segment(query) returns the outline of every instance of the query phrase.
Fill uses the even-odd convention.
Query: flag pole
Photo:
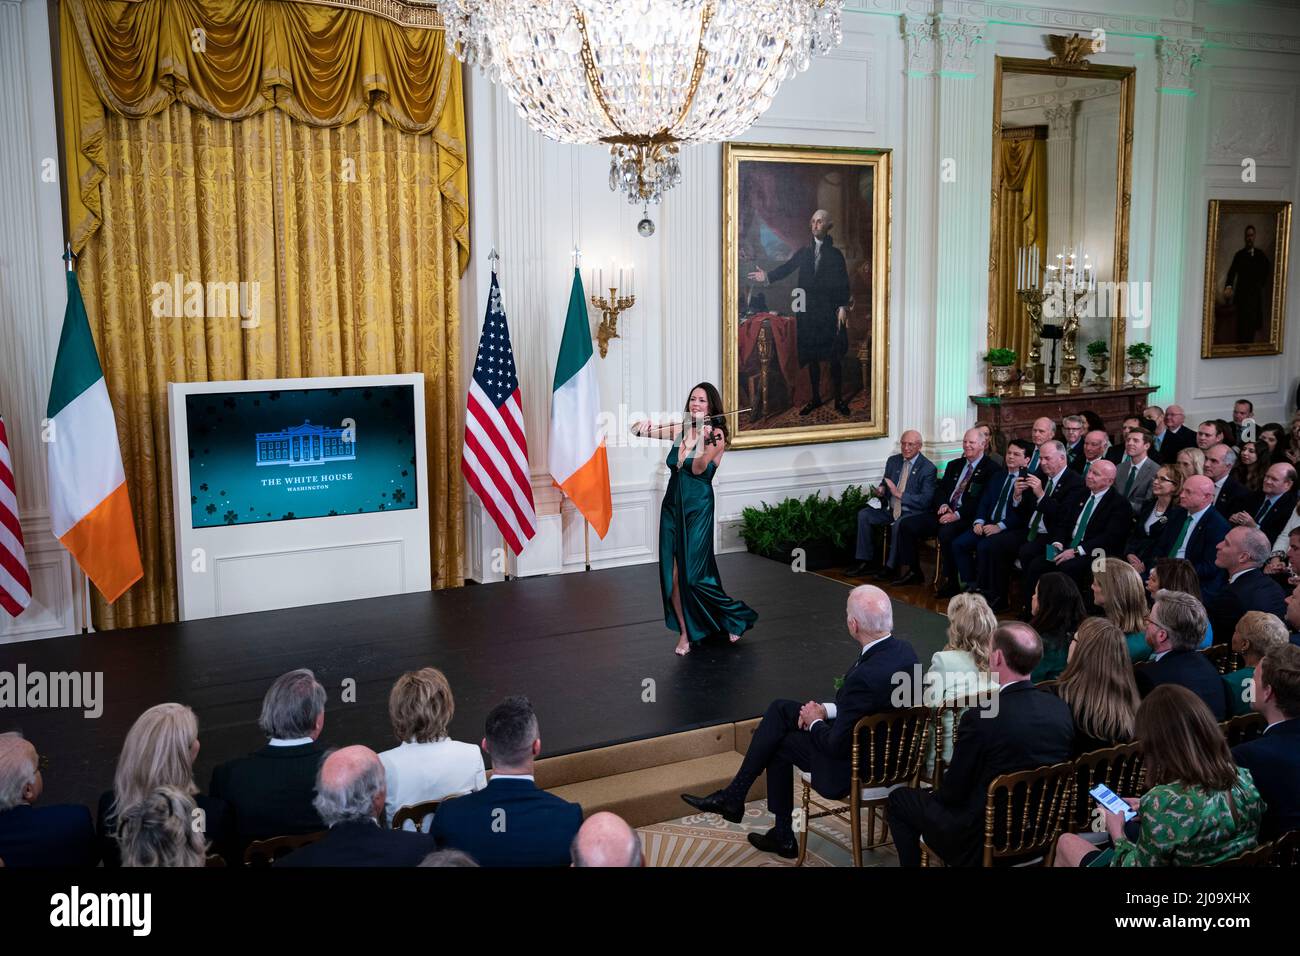
[[[591,571],[590,551],[589,536],[590,526],[584,515],[584,555],[585,571]]]
[[[78,601],[80,612],[80,625],[81,635],[89,634],[88,603],[87,597],[89,583],[85,572],[79,563],[74,559],[73,563],[76,568],[79,594]],[[71,242],[66,242],[63,257],[67,273],[75,273],[77,255],[72,251]]]

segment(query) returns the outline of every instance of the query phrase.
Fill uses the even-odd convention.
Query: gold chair
[[[208,853],[205,859],[205,868],[226,868],[227,865],[223,857],[217,853]]]
[[[1244,668],[1245,664],[1243,658],[1232,650],[1230,646],[1225,644],[1214,644],[1200,650],[1214,665],[1219,675],[1225,675]]]
[[[285,835],[254,841],[246,848],[243,859],[245,866],[269,866],[282,857],[302,847],[315,843],[327,834],[328,829],[304,834]]]
[[[1118,795],[1140,796],[1146,789],[1144,777],[1143,754],[1140,743],[1133,742],[1098,750],[1082,755],[1075,760],[1077,784],[1066,828],[1070,832],[1080,833],[1089,831],[1092,803],[1088,792],[1098,784],[1104,784]]]
[[[1070,812],[1076,780],[1076,765],[1072,761],[999,776],[990,783],[986,805],[983,865],[990,868],[998,860],[1015,861],[1015,866],[1039,865],[1050,866],[1054,857],[1056,841]]]
[[[1295,869],[1300,867],[1300,830],[1294,830],[1282,835],[1271,843],[1272,851],[1268,865],[1275,867]]]
[[[1248,714],[1233,717],[1220,723],[1220,727],[1227,741],[1230,748],[1242,743],[1252,740],[1260,736],[1266,727],[1266,721],[1262,714],[1253,712]]]
[[[861,811],[867,809],[867,848],[871,849],[887,843],[887,821],[881,818],[881,840],[875,841],[876,810],[883,807],[894,788],[916,782],[924,758],[926,737],[933,711],[925,707],[912,707],[862,717],[854,726],[850,779],[853,789],[847,798],[847,806],[830,806],[814,799],[810,773],[802,770],[802,812],[797,867],[805,860],[809,825],[811,820],[848,813],[850,820],[853,866],[862,866]]]
[[[423,832],[423,822],[426,816],[436,813],[442,800],[431,800],[415,804],[405,805],[394,812],[390,826],[394,830],[402,830],[407,820],[414,824],[416,831]]]

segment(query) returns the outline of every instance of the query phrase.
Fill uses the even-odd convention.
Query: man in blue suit
[[[492,759],[493,775],[484,789],[442,803],[433,819],[432,832],[439,848],[453,848],[466,852],[483,867],[555,867],[571,865],[570,846],[582,823],[582,808],[537,788],[534,778],[534,762],[541,749],[538,722],[528,698],[512,695],[488,713],[483,746]]]
[[[1259,835],[1260,841],[1271,840],[1284,833],[1300,828],[1300,647],[1289,644],[1271,650],[1262,658],[1255,671],[1255,697],[1251,709],[1263,715],[1268,725],[1262,736],[1233,748],[1232,755],[1238,766],[1249,770],[1266,806]]]
[[[875,529],[881,526],[891,526],[891,555],[897,551],[897,543],[893,536],[901,517],[928,511],[932,504],[937,482],[937,467],[921,453],[922,437],[918,431],[910,430],[903,433],[900,440],[901,453],[890,456],[886,463],[883,480],[876,490],[881,504],[880,508],[862,508],[858,514],[858,529],[855,556],[857,563],[847,571],[851,576],[861,576],[874,571]]]
[[[1214,597],[1205,602],[1216,643],[1229,644],[1238,623],[1247,611],[1257,610],[1272,614],[1281,619],[1285,618],[1285,594],[1279,585],[1260,570],[1269,554],[1269,540],[1261,530],[1234,526],[1217,547],[1216,563],[1227,575],[1226,583]]]
[[[1217,547],[1229,531],[1229,523],[1213,506],[1215,490],[1213,481],[1205,476],[1193,475],[1184,482],[1178,503],[1187,512],[1183,522],[1176,524],[1170,521],[1153,551],[1153,559],[1166,556],[1186,559],[1192,563],[1198,574],[1204,599],[1208,601],[1218,592],[1222,576],[1220,568],[1216,565]]]
[[[827,799],[841,799],[851,792],[851,754],[854,727],[859,718],[895,709],[894,693],[901,674],[910,686],[918,660],[912,645],[892,636],[893,621],[892,604],[884,591],[871,585],[860,585],[849,594],[847,627],[860,649],[836,693],[834,702],[778,700],[772,702],[755,732],[739,771],[728,786],[705,797],[683,794],[684,801],[702,812],[715,813],[734,823],[743,819],[746,795],[760,774],[767,772],[768,807],[775,816],[775,826],[765,834],[748,834],[749,841],[758,849],[791,859],[799,854],[792,823],[794,767],[811,772],[812,787]]]
[[[1140,695],[1144,697],[1157,686],[1164,683],[1178,684],[1192,691],[1204,701],[1218,721],[1226,719],[1227,705],[1225,684],[1209,659],[1197,650],[1206,633],[1207,619],[1203,605],[1191,594],[1163,589],[1158,591],[1146,624],[1146,642],[1153,652],[1152,661],[1136,669],[1136,682]]]
[[[1025,439],[1013,439],[1008,443],[1005,460],[1006,470],[995,475],[986,486],[972,527],[954,540],[952,550],[960,581],[968,589],[981,591],[992,606],[1005,605],[1009,567],[1024,540],[1024,533],[1032,507],[1032,496],[1022,496],[1020,503],[1016,503],[1017,481],[1028,476],[1027,462],[1033,450],[1032,443]]]
[[[51,866],[94,866],[98,861],[94,826],[88,809],[80,805],[34,806],[44,788],[38,755],[33,745],[16,732],[0,734],[0,858],[6,867]]]

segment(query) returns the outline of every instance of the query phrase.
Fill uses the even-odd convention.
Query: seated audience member
[[[1236,454],[1229,446],[1222,444],[1215,444],[1205,451],[1205,476],[1213,482],[1215,490],[1213,502],[1214,507],[1225,519],[1241,510],[1243,503],[1249,494],[1247,490],[1231,476],[1231,471],[1236,462]]]
[[[1027,462],[1032,446],[1026,439],[1013,439],[1008,445],[1005,459],[1007,471],[998,474],[987,484],[971,528],[954,540],[952,551],[958,574],[963,583],[981,592],[994,609],[1005,609],[1011,564],[1025,540],[1026,528],[1035,500],[1032,495],[1024,495]]]
[[[973,426],[980,431],[984,439],[985,445],[985,455],[999,468],[1004,467],[1004,459],[1000,451],[995,444],[993,428],[988,422],[978,421]]]
[[[1098,413],[1090,409],[1086,409],[1080,413],[1086,422],[1086,427],[1085,431],[1099,431],[1106,432],[1106,426],[1104,421]],[[1109,437],[1106,441],[1109,442]]]
[[[1275,648],[1289,644],[1289,635],[1285,624],[1276,616],[1260,611],[1249,611],[1239,620],[1231,640],[1231,649],[1243,658],[1244,667],[1223,676],[1227,696],[1229,717],[1250,713],[1255,692],[1255,675],[1258,664],[1264,655]]]
[[[1145,638],[1147,607],[1142,581],[1139,575],[1128,563],[1109,556],[1103,563],[1103,569],[1094,575],[1092,586],[1093,601],[1108,621],[1120,629],[1131,664],[1148,659],[1151,653]]]
[[[435,667],[404,673],[393,686],[389,699],[389,717],[400,746],[378,754],[385,770],[387,802],[384,820],[390,823],[394,814],[403,807],[482,789],[487,784],[482,751],[477,745],[450,740],[447,730],[454,713],[454,698],[445,676]],[[418,829],[412,821],[406,821],[405,829]]]
[[[1270,464],[1285,460],[1285,456],[1279,449],[1285,450],[1289,440],[1285,426],[1280,423],[1272,422],[1265,425],[1257,431],[1257,450],[1261,458],[1266,460]]]
[[[1240,483],[1251,495],[1262,491],[1264,478],[1270,464],[1266,454],[1260,454],[1258,441],[1244,441],[1238,450],[1238,460],[1231,473],[1232,477]]]
[[[1252,709],[1264,716],[1267,726],[1262,736],[1233,748],[1232,755],[1238,766],[1250,772],[1265,804],[1260,840],[1272,840],[1283,834],[1300,828],[1300,648],[1290,644],[1268,650],[1257,666],[1255,676],[1255,692]]]
[[[1127,439],[1129,434],[1134,431],[1143,431],[1139,418],[1135,416],[1123,418],[1116,443],[1108,443],[1109,447],[1105,455],[1105,459],[1115,464],[1117,468],[1131,459],[1127,446]]]
[[[942,556],[943,573],[950,578],[954,574],[951,543],[972,524],[985,485],[1000,472],[984,454],[984,439],[981,431],[971,428],[965,434],[963,440],[963,456],[948,463],[936,492],[931,511],[900,517],[895,534],[896,556],[891,551],[891,560],[900,570],[895,585],[921,584],[923,578],[919,570],[918,548],[921,541],[936,535]]]
[[[542,749],[537,718],[527,697],[513,696],[505,699],[488,713],[482,746],[492,759],[493,775],[483,790],[442,803],[433,820],[432,832],[438,848],[454,848],[469,853],[482,867],[563,866],[570,865],[570,845],[582,822],[582,806],[568,802],[535,786],[534,761]]]
[[[1180,405],[1169,405],[1163,414],[1163,421],[1166,430],[1162,436],[1158,430],[1156,434],[1160,442],[1161,457],[1164,462],[1176,461],[1180,450],[1197,447],[1197,436],[1194,430],[1185,426],[1185,413]]]
[[[997,627],[997,619],[983,597],[977,594],[960,594],[953,597],[947,605],[947,643],[942,650],[935,652],[925,678],[927,701],[937,704],[958,698],[968,701],[992,688],[988,657],[992,633]],[[944,743],[942,758],[945,764],[951,761],[953,714],[945,709],[942,728]],[[927,772],[933,769],[935,746],[933,736],[928,743]]]
[[[1144,698],[1161,684],[1176,684],[1187,688],[1204,701],[1216,720],[1221,721],[1226,717],[1226,696],[1220,676],[1211,661],[1196,649],[1203,639],[1206,621],[1205,611],[1201,604],[1189,594],[1163,589],[1157,593],[1155,603],[1148,616],[1147,641],[1153,653],[1153,661],[1142,666],[1137,673],[1137,686]]]
[[[1047,417],[1040,417],[1034,421],[1031,427],[1031,439],[1033,446],[1026,470],[1032,475],[1040,470],[1042,449],[1046,444],[1055,440],[1057,428],[1054,420]],[[1068,454],[1065,460],[1068,466]]]
[[[1233,425],[1234,432],[1239,436],[1244,432],[1248,423],[1253,422],[1253,402],[1247,399],[1239,399],[1234,404],[1231,424]]]
[[[320,763],[313,807],[329,831],[320,840],[296,850],[275,862],[277,867],[342,867],[417,866],[434,848],[432,839],[425,834],[385,828],[383,815],[386,799],[386,785],[384,767],[377,754],[365,746],[349,746],[328,753]]]
[[[600,812],[593,815],[584,822],[575,836],[571,848],[572,867],[629,868],[639,868],[645,865],[641,842],[637,834],[621,817],[609,812]]]
[[[1300,468],[1300,409],[1298,409],[1291,419],[1286,443],[1278,447],[1272,458],[1273,462],[1285,461]]]
[[[1031,509],[1023,544],[1018,552],[1022,576],[1024,616],[1028,616],[1030,600],[1039,573],[1049,569],[1038,560],[1045,557],[1049,543],[1061,537],[1070,537],[1074,523],[1070,517],[1076,504],[1082,502],[1089,494],[1083,479],[1067,468],[1063,444],[1053,441],[1046,444],[1042,451],[1042,466],[1039,474],[1032,474],[1016,484],[1017,494],[1013,499],[1016,506]],[[1031,575],[1033,568],[1042,568]]]
[[[1196,435],[1196,447],[1208,455],[1209,449],[1216,445],[1225,444],[1227,438],[1220,420],[1204,420],[1198,428]]]
[[[897,532],[899,518],[927,513],[932,509],[937,482],[937,467],[921,452],[922,436],[917,430],[904,431],[900,439],[900,453],[891,455],[886,463],[882,483],[876,488],[881,508],[865,507],[859,510],[855,556],[858,562],[847,572],[852,576],[861,576],[873,570],[875,559],[875,528],[886,525],[886,533],[891,536],[889,554],[891,562],[897,555]],[[898,567],[886,565],[890,579],[896,575]]]
[[[1128,502],[1135,516],[1141,512],[1146,502],[1152,499],[1154,478],[1160,466],[1149,457],[1151,438],[1145,430],[1135,429],[1128,432],[1125,441],[1127,460],[1119,466],[1116,479],[1116,486]]]
[[[1063,443],[1066,449],[1068,467],[1079,471],[1079,462],[1085,457],[1084,436],[1087,431],[1087,423],[1082,415],[1067,415],[1062,419],[1061,430],[1064,436]]]
[[[1226,573],[1226,582],[1215,595],[1206,601],[1207,613],[1219,640],[1225,642],[1229,641],[1242,615],[1251,610],[1265,611],[1282,619],[1285,615],[1285,595],[1279,585],[1262,573],[1262,567],[1269,554],[1269,540],[1258,530],[1239,527],[1232,529],[1218,545],[1215,564]]]
[[[94,866],[99,858],[94,826],[88,809],[80,805],[59,805],[35,806],[44,788],[40,758],[33,744],[16,732],[0,733],[0,858],[6,867],[56,866],[61,867]]]
[[[1164,440],[1167,435],[1164,410],[1158,406],[1152,405],[1143,410],[1143,427],[1152,434],[1152,443],[1151,456],[1158,462],[1163,464],[1170,460],[1163,455]]]
[[[1187,515],[1178,503],[1181,492],[1183,478],[1181,472],[1174,465],[1161,465],[1156,471],[1152,481],[1152,495],[1143,504],[1125,546],[1125,558],[1140,574],[1146,572],[1156,560],[1155,548],[1170,521],[1180,524]]]
[[[1063,834],[1058,840],[1056,866],[1206,866],[1230,859],[1256,846],[1264,804],[1248,770],[1238,768],[1215,719],[1200,699],[1185,688],[1166,684],[1144,699],[1136,715],[1135,737],[1143,746],[1145,782],[1151,787],[1140,799],[1127,799],[1139,815],[1126,826],[1123,814],[1105,811],[1106,835]],[[1108,837],[1110,845],[1098,853],[1098,842]]]
[[[1068,705],[1054,695],[1035,688],[1028,677],[1039,664],[1043,644],[1032,627],[1021,622],[1008,622],[996,628],[990,649],[990,674],[1001,689],[988,707],[971,707],[961,718],[951,764],[944,773],[937,793],[907,786],[893,790],[889,795],[888,820],[902,867],[919,866],[921,840],[949,866],[976,866],[981,862],[986,799],[990,782],[999,775],[1049,765],[1071,758],[1075,725]]]
[[[99,800],[97,826],[105,867],[119,866],[119,844],[115,836],[118,820],[127,809],[148,797],[160,788],[171,788],[192,797],[200,792],[193,779],[193,763],[200,749],[197,718],[191,708],[178,703],[165,703],[149,708],[134,723],[128,732],[118,759],[112,790],[104,793]],[[233,826],[228,805],[219,798],[200,796],[194,801],[203,814],[205,835],[212,842],[211,850],[224,855],[235,852],[231,844]],[[157,800],[153,816],[148,819],[156,821]]]
[[[1229,527],[1227,520],[1212,507],[1214,487],[1207,476],[1193,476],[1184,480],[1179,502],[1185,513],[1181,523],[1169,522],[1153,553],[1153,558],[1168,557],[1182,558],[1191,562],[1199,577],[1202,594],[1209,600],[1220,586],[1221,570],[1216,563],[1218,545],[1228,533]]]
[[[1106,554],[1121,554],[1134,520],[1130,505],[1114,487],[1116,471],[1113,462],[1102,461],[1094,464],[1084,479],[1088,493],[1061,511],[1054,534],[1049,538],[1051,549],[1032,557],[1026,566],[1022,548],[1023,583],[1028,594],[1038,577],[1049,571],[1064,573],[1073,579],[1081,592],[1090,593],[1092,566],[1098,550]]]
[[[1241,509],[1228,518],[1233,525],[1260,529],[1270,544],[1277,541],[1295,510],[1297,502],[1296,469],[1288,463],[1279,463],[1270,466],[1265,470],[1259,490],[1249,494],[1240,501]]]
[[[1290,641],[1293,645],[1300,646],[1300,587],[1297,587],[1286,600],[1286,614],[1284,621],[1291,632]]]
[[[747,793],[761,773],[767,771],[767,801],[776,823],[766,834],[748,834],[749,841],[759,849],[788,858],[797,857],[797,844],[792,827],[794,767],[811,772],[813,789],[827,799],[840,799],[849,793],[854,724],[863,717],[894,709],[895,674],[908,674],[919,663],[911,644],[892,636],[893,618],[891,599],[879,588],[863,584],[849,593],[847,621],[848,631],[859,649],[831,703],[773,700],[756,730],[738,772],[728,786],[705,797],[683,794],[683,799],[700,812],[717,813],[730,822],[741,822]]]
[[[476,868],[480,865],[469,855],[461,851],[452,849],[436,850],[430,853],[420,862],[419,867],[426,868]]]
[[[1162,589],[1183,592],[1191,595],[1204,606],[1198,575],[1190,562],[1184,559],[1170,558],[1159,558],[1147,578],[1145,587],[1149,603],[1153,603],[1156,595]],[[1213,628],[1207,617],[1206,635],[1197,649],[1202,650],[1213,644]],[[1144,615],[1143,640],[1145,644],[1145,617]],[[1150,648],[1146,648],[1149,659]]]
[[[298,669],[279,676],[264,696],[258,727],[269,739],[267,745],[247,756],[221,764],[213,772],[209,793],[230,803],[235,813],[240,857],[248,842],[278,836],[317,832],[324,827],[312,803],[317,774],[324,748],[317,742],[324,725],[326,692],[310,670]]]
[[[1176,465],[1182,473],[1184,480],[1194,475],[1204,475],[1204,454],[1199,448],[1184,448],[1177,453],[1176,460]]]
[[[195,801],[188,791],[164,784],[123,809],[117,818],[116,827],[121,866],[153,868],[200,868],[205,866],[207,853],[205,837],[194,825]]]
[[[1300,522],[1281,538],[1285,548],[1279,548],[1275,542],[1274,551],[1264,569],[1265,573],[1271,578],[1289,595],[1300,581]]]
[[[1069,705],[1074,718],[1074,756],[1129,742],[1133,737],[1135,715],[1140,702],[1131,661],[1120,628],[1103,618],[1089,617],[1080,624],[1069,650],[1069,661],[1053,692]]]
[[[1087,615],[1078,587],[1072,579],[1060,572],[1049,572],[1040,578],[1031,597],[1031,625],[1040,636],[1041,650],[1040,661],[1030,676],[1034,682],[1056,679],[1065,668],[1070,643],[1079,624]]]
[[[1101,430],[1094,430],[1086,433],[1081,443],[1082,447],[1080,454],[1070,463],[1069,467],[1081,476],[1085,478],[1094,463],[1106,460],[1106,453],[1109,447],[1109,440],[1107,434]]]

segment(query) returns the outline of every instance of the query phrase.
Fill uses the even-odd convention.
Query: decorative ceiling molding
[[[1113,81],[1100,81],[1091,85],[1002,97],[1002,111],[1048,107],[1119,95],[1120,91],[1120,83]]]

